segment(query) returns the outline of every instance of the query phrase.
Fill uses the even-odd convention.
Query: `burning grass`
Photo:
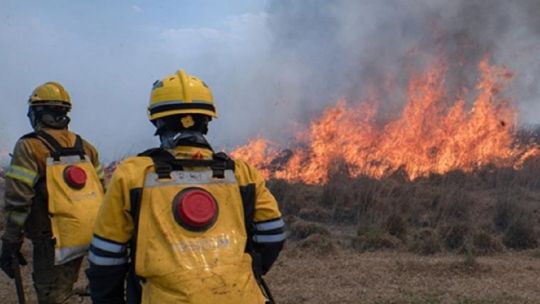
[[[323,184],[328,182],[336,161],[344,163],[348,175],[354,178],[364,176],[379,179],[401,174],[410,181],[436,174],[442,175],[455,171],[472,172],[490,166],[498,168],[520,168],[526,160],[540,154],[538,144],[519,142],[517,112],[511,99],[503,94],[513,75],[505,68],[491,65],[487,58],[479,63],[478,68],[480,77],[472,88],[464,87],[459,94],[448,92],[446,86],[448,65],[442,60],[437,60],[422,72],[412,72],[405,94],[404,106],[398,117],[381,117],[377,110],[380,104],[393,101],[381,101],[375,95],[360,103],[338,101],[336,105],[328,108],[318,118],[312,119],[306,131],[297,131],[293,145],[284,148],[263,138],[258,138],[232,152],[233,157],[244,159],[257,167],[268,177],[310,184]]]

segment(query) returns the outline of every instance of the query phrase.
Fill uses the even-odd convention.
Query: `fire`
[[[475,87],[475,98],[471,103],[467,103],[463,94],[453,102],[449,102],[445,85],[446,65],[438,61],[423,72],[412,75],[408,85],[405,105],[399,117],[383,124],[377,122],[377,100],[354,103],[341,99],[335,106],[327,108],[319,118],[310,123],[308,135],[300,135],[296,147],[289,149],[282,149],[262,138],[258,138],[232,152],[233,157],[245,160],[261,170],[265,177],[316,184],[325,183],[328,179],[329,173],[337,162],[344,163],[349,175],[353,177],[364,175],[379,179],[400,171],[411,180],[432,174],[443,174],[453,170],[472,171],[490,164],[499,167],[519,167],[526,159],[540,154],[540,150],[536,144],[523,145],[517,142],[517,111],[510,100],[503,97],[501,93],[512,77],[506,68],[490,65],[487,57],[479,65],[480,78]]]

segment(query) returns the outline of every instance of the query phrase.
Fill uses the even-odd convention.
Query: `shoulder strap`
[[[213,172],[213,177],[218,178],[224,178],[225,170],[229,169],[234,171],[234,161],[228,157],[225,153],[221,152],[213,155],[213,159],[209,160],[178,159],[177,159],[170,153],[166,150],[161,148],[152,148],[138,155],[143,156],[151,157],[154,163],[156,173],[160,179],[166,178],[170,178],[170,173],[175,170],[182,171],[186,167],[210,167]]]
[[[50,151],[51,157],[55,160],[59,160],[61,156],[67,156],[78,155],[83,161],[85,158],[85,152],[83,146],[82,138],[77,134],[76,137],[75,144],[71,147],[63,147],[53,136],[46,132],[42,130],[35,132],[35,137],[42,141],[47,147]]]
[[[32,132],[28,133],[22,136],[20,139],[36,138],[37,138],[37,134],[35,132]]]
[[[244,213],[244,220],[247,237],[245,252],[249,253],[253,251],[253,247],[254,221],[253,221],[255,209],[255,204],[256,198],[255,191],[256,189],[255,184],[247,184],[247,185],[239,187],[243,205]]]

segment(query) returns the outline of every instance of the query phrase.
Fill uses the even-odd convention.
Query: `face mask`
[[[31,125],[35,129],[41,122],[44,126],[56,129],[63,129],[67,127],[70,123],[70,119],[64,111],[55,111],[29,108],[27,115],[30,121]]]
[[[185,131],[171,132],[166,132],[160,135],[161,147],[167,149],[171,149],[184,143],[194,143],[204,145],[209,145],[206,139],[202,133],[198,131],[184,130]]]

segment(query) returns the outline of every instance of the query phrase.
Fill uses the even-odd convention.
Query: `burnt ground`
[[[398,174],[381,181],[364,178],[352,179],[343,174],[334,174],[327,185],[317,186],[270,181],[269,186],[279,201],[288,226],[289,239],[283,252],[266,279],[278,303],[457,303],[470,304],[493,303],[540,303],[540,250],[539,246],[540,216],[540,167],[538,162],[518,171],[510,170],[488,169],[470,174],[455,172],[442,176],[435,176],[410,182]],[[0,274],[0,303],[16,303],[14,285],[5,275]],[[35,303],[29,267],[24,267],[23,274],[29,303]],[[30,249],[27,243],[24,248],[25,257],[30,257]],[[86,285],[82,272],[78,286]]]

